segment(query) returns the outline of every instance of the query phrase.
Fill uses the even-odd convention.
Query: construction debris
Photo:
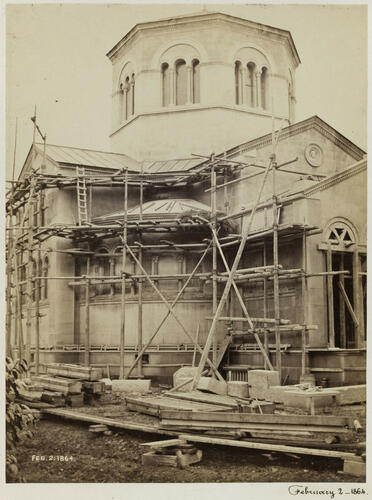
[[[197,449],[184,441],[179,439],[173,439],[165,441],[147,443],[143,443],[143,446],[147,446],[151,448],[151,451],[142,455],[142,464],[145,466],[150,465],[166,465],[180,468],[184,468],[194,463],[200,462],[202,458],[202,451]]]

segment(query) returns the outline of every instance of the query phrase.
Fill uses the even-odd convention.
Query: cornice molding
[[[309,197],[316,193],[321,192],[330,188],[360,173],[367,169],[367,161],[368,160],[364,159],[359,162],[353,165],[342,171],[335,174],[330,177],[320,181],[316,185],[306,189],[303,192],[306,197]]]
[[[355,160],[360,161],[363,157],[364,153],[361,149],[339,133],[329,125],[317,116],[314,116],[301,122],[296,123],[281,130],[279,142],[295,135],[297,135],[311,129],[315,129],[316,130],[355,159]],[[252,149],[258,149],[271,145],[272,139],[271,133],[258,138],[236,147],[227,152],[228,156],[232,156],[246,152]]]
[[[111,138],[132,122],[140,118],[148,116],[154,116],[167,114],[191,112],[201,111],[218,110],[236,111],[247,114],[259,116],[271,119],[271,112],[262,109],[246,107],[242,105],[211,105],[207,106],[198,104],[191,104],[186,106],[160,107],[152,111],[144,112],[133,115],[124,123],[120,124],[117,129],[112,132],[109,137]],[[288,121],[287,117],[277,115],[274,119]]]

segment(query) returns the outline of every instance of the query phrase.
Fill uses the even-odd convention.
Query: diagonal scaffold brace
[[[241,241],[232,266],[222,295],[213,319],[203,351],[192,385],[192,390],[195,390],[198,384],[206,362],[208,358],[208,354],[214,337],[217,325],[232,285],[239,264],[245,247],[247,238],[249,234],[256,211],[269,173],[270,172],[275,155],[272,155],[265,171],[257,197],[248,222],[243,228]]]
[[[127,243],[123,241],[123,245],[125,245],[128,251],[134,260],[145,276],[145,277],[151,286],[159,296],[162,301],[166,306],[170,313],[174,318],[181,328],[186,335],[196,347],[198,351],[202,354],[204,353],[203,349],[197,344],[195,340],[185,327],[174,311],[171,304],[169,303],[155,284],[135,255]],[[217,377],[220,381],[224,381],[223,377],[218,371],[213,362],[206,356],[204,363],[207,362],[214,372]]]

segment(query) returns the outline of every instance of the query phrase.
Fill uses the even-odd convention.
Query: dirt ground
[[[89,432],[87,424],[47,417],[36,424],[33,440],[24,440],[16,451],[21,470],[27,483],[126,483],[147,483],[242,482],[361,482],[366,479],[337,473],[344,466],[341,460],[322,457],[300,455],[290,456],[280,453],[268,452],[221,446],[198,444],[198,448],[203,451],[202,461],[183,470],[167,466],[142,466],[141,457],[146,450],[140,443],[166,439],[162,436],[126,431],[114,431],[111,436],[99,435]],[[155,422],[154,417],[126,411],[122,401],[119,399],[102,401],[94,406],[85,406],[75,411],[114,418],[120,421],[127,420],[146,423]],[[354,416],[364,422],[365,406],[354,405],[337,409],[336,414]],[[365,439],[363,434],[357,436],[357,440]]]

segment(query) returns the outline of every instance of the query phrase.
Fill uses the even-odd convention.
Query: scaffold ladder
[[[87,193],[85,177],[85,169],[82,167],[76,167],[77,182],[76,187],[77,185],[77,193],[78,215],[78,224],[81,225],[88,223],[87,200]]]

